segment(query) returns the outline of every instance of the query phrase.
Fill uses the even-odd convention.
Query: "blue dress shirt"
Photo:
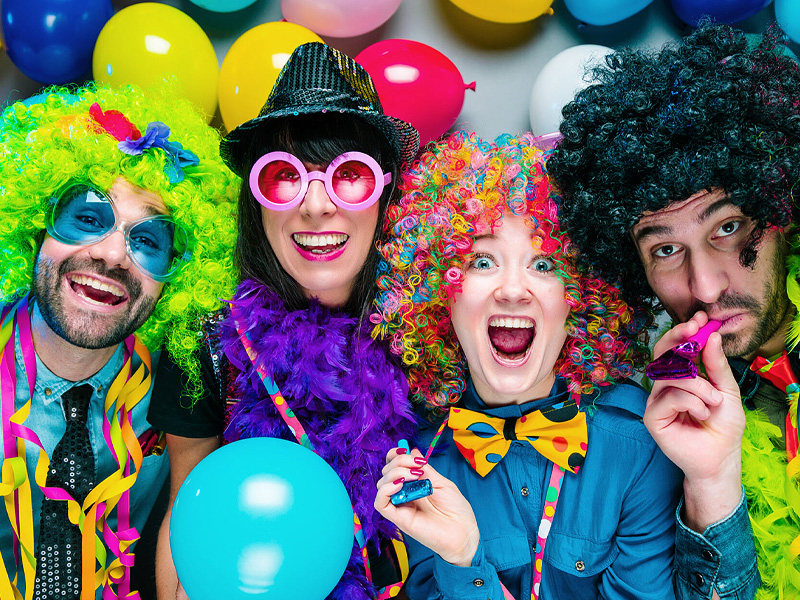
[[[647,394],[633,383],[605,389],[595,400],[584,396],[582,406],[587,413],[588,449],[584,465],[576,476],[566,472],[544,555],[540,600],[634,599],[638,600],[673,599],[672,576],[675,529],[674,512],[681,490],[682,474],[660,451],[642,423]],[[473,508],[482,537],[471,567],[460,567],[449,564],[413,539],[407,539],[411,572],[405,587],[410,599],[503,600],[500,579],[517,600],[530,598],[536,539],[552,464],[525,441],[514,441],[504,459],[483,479],[475,472],[452,442],[452,430],[446,428],[429,463],[458,486]],[[558,378],[548,398],[517,405],[489,408],[482,402],[469,381],[460,405],[499,418],[512,418],[569,398],[564,379]],[[437,427],[431,425],[420,434],[420,448],[425,449]]]

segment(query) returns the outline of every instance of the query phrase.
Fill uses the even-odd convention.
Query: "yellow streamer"
[[[133,356],[129,357],[109,388],[104,404],[104,410],[109,422],[109,436],[118,468],[91,491],[81,507],[75,500],[67,500],[69,519],[81,528],[83,556],[81,600],[94,600],[98,586],[109,586],[124,576],[126,568],[117,557],[107,566],[107,550],[103,542],[102,532],[105,521],[122,497],[134,485],[143,461],[142,451],[128,416],[130,412],[146,394],[151,384],[152,363],[147,347],[136,337],[133,354],[138,356],[142,364],[130,378]],[[0,490],[11,525],[19,542],[22,561],[24,581],[32,584],[26,586],[25,600],[32,600],[36,565],[30,483],[27,473],[24,440],[18,439],[18,456],[3,461]],[[4,599],[24,600],[18,588],[17,575],[11,580],[4,561],[0,560],[0,597]],[[35,483],[44,488],[50,461],[43,449],[39,454],[34,475]],[[16,308],[6,318],[0,328],[0,350],[13,341],[13,318]],[[11,417],[11,421],[21,425],[30,414],[30,400]],[[118,540],[118,551],[126,551],[135,540]],[[129,475],[124,475],[132,460],[134,468]],[[104,512],[98,513],[100,503],[105,503]],[[20,514],[20,526],[16,525],[16,514]],[[7,375],[0,370],[0,381]],[[13,499],[16,490],[18,501]]]

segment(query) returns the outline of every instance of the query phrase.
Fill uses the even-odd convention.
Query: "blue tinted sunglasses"
[[[189,241],[187,232],[168,215],[158,215],[145,217],[132,222],[120,221],[112,200],[103,192],[88,184],[74,184],[65,188],[50,200],[50,209],[47,215],[46,229],[49,235],[60,242],[71,245],[91,245],[99,242],[118,230],[123,232],[128,256],[140,270],[155,281],[166,282],[174,278],[180,269],[192,256],[188,249]]]

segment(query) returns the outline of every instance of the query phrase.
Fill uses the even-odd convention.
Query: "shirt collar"
[[[59,401],[64,392],[73,387],[79,385],[87,384],[91,385],[97,395],[104,397],[111,382],[123,366],[124,354],[124,344],[119,344],[115,352],[106,364],[96,373],[90,377],[80,381],[73,382],[57,376],[36,356],[36,375],[35,392],[43,401],[45,406],[52,402]],[[27,386],[27,382],[24,379],[24,361],[22,355],[21,347],[17,338],[15,345],[15,360],[18,376],[18,381]]]
[[[730,367],[739,387],[742,401],[747,404],[757,391],[763,379],[758,373],[749,368],[752,362],[739,357],[728,357],[728,362]],[[794,374],[800,376],[800,362],[798,359],[798,349],[786,349]]]
[[[464,408],[486,414],[490,416],[504,419],[520,417],[535,410],[541,409],[569,399],[569,394],[566,381],[557,375],[548,397],[519,404],[513,404],[489,408],[476,392],[471,377],[467,382],[466,387],[461,399]]]

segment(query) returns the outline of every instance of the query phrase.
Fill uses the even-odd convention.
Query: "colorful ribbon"
[[[64,489],[45,486],[49,460],[37,435],[23,424],[30,411],[36,377],[36,363],[30,324],[29,299],[27,295],[14,306],[4,310],[0,327],[0,345],[3,349],[0,359],[0,410],[2,421],[4,457],[0,490],[15,536],[15,576],[10,580],[4,561],[0,561],[0,597],[23,600],[18,588],[20,560],[26,585],[25,600],[32,598],[36,567],[30,482],[27,473],[24,441],[31,442],[40,448],[34,479],[44,495],[54,500],[67,502],[70,520],[81,528],[83,557],[81,600],[94,600],[96,587],[103,586],[103,600],[139,600],[139,593],[130,590],[129,569],[135,561],[129,547],[139,538],[138,533],[130,524],[129,489],[134,483],[142,463],[142,452],[131,423],[131,411],[150,389],[152,366],[148,349],[133,335],[124,341],[125,360],[123,367],[110,386],[104,403],[103,432],[106,443],[117,463],[117,469],[92,490],[82,505],[75,501]],[[31,399],[15,412],[16,389],[15,334],[18,330]],[[117,532],[107,525],[107,518],[116,508]],[[131,375],[133,354],[139,357],[142,365]],[[107,546],[115,558],[107,564]]]
[[[258,360],[258,355],[246,333],[240,328],[238,319],[234,318],[236,329],[243,346],[267,392],[280,415],[296,439],[298,443],[312,451],[317,453],[304,428],[282,395],[277,385],[267,372],[262,362]],[[408,573],[408,560],[404,545],[400,542],[392,540],[400,562],[401,574],[401,581],[382,588],[376,600],[384,600],[397,596]],[[360,519],[354,510],[354,532],[356,541],[359,547],[367,579],[372,582],[372,576],[367,549],[367,541],[363,533]],[[402,546],[402,554],[397,550]]]

